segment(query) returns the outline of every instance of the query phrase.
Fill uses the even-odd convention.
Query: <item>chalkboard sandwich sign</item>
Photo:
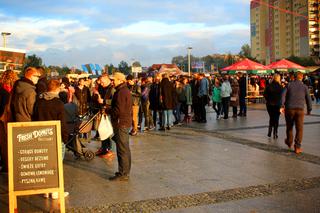
[[[59,192],[60,206],[60,211],[65,212],[64,193],[63,166],[62,161],[61,132],[60,121],[40,121],[38,122],[26,122],[8,123],[8,151],[9,173],[9,206],[10,212],[17,212],[17,196],[38,194],[55,192]]]

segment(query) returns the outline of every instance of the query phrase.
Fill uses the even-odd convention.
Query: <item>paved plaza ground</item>
[[[176,127],[167,132],[151,131],[130,138],[130,143],[132,154],[132,171],[129,182],[111,182],[107,179],[112,176],[117,168],[116,158],[105,159],[97,157],[89,162],[82,160],[75,160],[70,151],[66,155],[64,166],[65,188],[71,194],[66,199],[67,212],[164,212],[168,213],[181,212],[284,212],[320,212],[320,105],[314,105],[312,115],[305,117],[303,144],[303,154],[297,155],[289,151],[284,144],[285,132],[285,124],[283,116],[281,118],[278,139],[267,138],[268,115],[263,104],[250,104],[247,117],[231,118],[227,120],[216,120],[212,109],[208,108],[208,120],[206,124],[193,123]],[[19,212],[44,212],[57,211],[58,201],[46,199],[39,195],[20,197],[18,202]],[[0,175],[0,212],[6,212],[8,208],[7,180],[5,175]],[[95,152],[99,146],[99,142],[93,141],[86,146]]]

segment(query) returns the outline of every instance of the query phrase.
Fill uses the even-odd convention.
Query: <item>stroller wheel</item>
[[[95,155],[94,152],[93,152],[89,150],[88,150],[84,152],[84,156],[85,160],[89,161],[93,159]]]

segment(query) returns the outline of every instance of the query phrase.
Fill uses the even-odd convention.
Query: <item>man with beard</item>
[[[33,67],[28,67],[25,72],[25,73],[24,77],[16,82],[13,88],[13,93],[11,106],[12,106],[13,117],[16,122],[28,122],[32,121],[33,112],[37,94],[36,91],[36,85],[40,77],[40,75],[37,69]]]

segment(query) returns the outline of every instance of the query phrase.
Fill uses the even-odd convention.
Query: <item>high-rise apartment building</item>
[[[309,8],[308,12],[309,12],[308,16],[309,20],[308,24],[309,30],[309,41],[311,53],[312,55],[317,56],[320,58],[320,11],[320,0],[309,0]]]
[[[291,55],[303,57],[314,55],[319,56],[319,4],[320,0],[252,0],[250,5],[251,9],[250,17],[251,25],[251,42],[252,56],[267,64],[274,61],[291,56]]]

